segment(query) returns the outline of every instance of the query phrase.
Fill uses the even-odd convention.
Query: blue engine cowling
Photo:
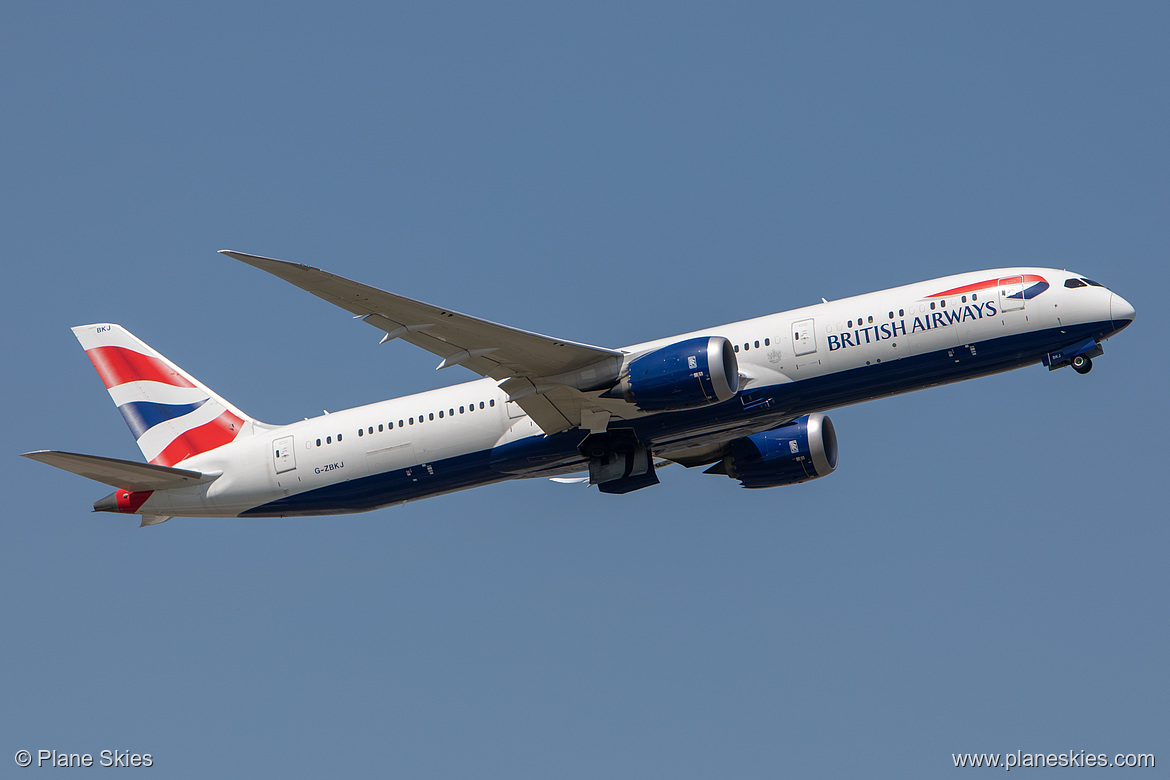
[[[737,394],[739,387],[738,363],[731,343],[725,337],[711,336],[688,339],[666,346],[636,358],[628,365],[616,387],[606,394],[611,397],[622,397],[644,411],[664,411],[696,408],[728,400]]]
[[[817,413],[800,418],[782,427],[732,441],[723,462],[715,466],[715,473],[725,473],[740,481],[745,488],[763,488],[795,484],[825,476],[834,471],[837,465],[838,447],[834,428],[829,418]]]

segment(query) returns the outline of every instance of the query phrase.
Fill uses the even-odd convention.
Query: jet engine
[[[798,419],[779,428],[732,441],[722,461],[709,469],[705,473],[721,473],[740,480],[744,488],[762,488],[796,484],[821,477],[833,472],[837,466],[838,448],[835,430],[829,418],[817,412]]]
[[[738,363],[731,343],[723,336],[693,338],[671,344],[635,358],[622,373],[617,385],[604,395],[608,397],[622,397],[644,411],[666,411],[696,408],[728,400],[737,394],[739,387]]]

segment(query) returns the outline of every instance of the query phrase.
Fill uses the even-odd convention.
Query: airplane
[[[838,467],[838,438],[826,411],[842,406],[1032,365],[1089,373],[1106,340],[1132,323],[1136,310],[1119,295],[1083,275],[1049,268],[1016,267],[964,273],[818,304],[616,349],[598,347],[513,328],[367,286],[307,265],[222,249],[222,253],[298,286],[383,332],[381,344],[398,338],[440,356],[439,369],[460,365],[482,376],[477,380],[281,425],[266,424],[252,418],[117,324],[92,324],[72,328],[135,437],[147,463],[60,451],[31,451],[23,456],[114,487],[115,491],[94,503],[94,511],[138,515],[143,527],[183,517],[284,517],[362,512],[511,479],[540,477],[596,485],[601,493],[623,494],[659,483],[656,470],[673,463],[732,478],[748,489],[796,484],[828,475]]]

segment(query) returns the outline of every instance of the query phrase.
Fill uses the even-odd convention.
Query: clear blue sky
[[[624,4],[316,4],[8,3],[0,14],[5,294],[3,355],[6,459],[0,573],[0,767],[19,749],[151,752],[154,776],[638,777],[939,776],[952,772],[952,752],[1151,752],[1170,766],[1167,464],[1165,295],[1170,251],[1170,11],[1164,3]],[[620,498],[542,480],[506,484],[363,515],[321,519],[175,520],[155,528],[88,511],[104,487],[16,457],[42,447],[138,459],[140,454],[68,327],[96,321],[118,321],[258,419],[281,422],[474,378],[402,343],[378,347],[378,333],[309,295],[215,253],[225,247],[298,261],[476,315],[575,340],[615,346],[945,274],[1020,263],[1066,267],[1097,278],[1135,303],[1137,324],[1109,344],[1090,376],[1035,368],[833,412],[843,451],[837,474],[802,486],[760,492],[674,466],[659,486]]]

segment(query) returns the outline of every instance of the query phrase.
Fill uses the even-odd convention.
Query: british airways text
[[[997,315],[997,310],[993,302],[985,302],[942,311],[937,311],[914,317],[908,327],[906,318],[895,321],[870,326],[827,336],[829,351],[833,351],[891,339],[899,336],[948,326],[971,320],[977,320]]]

